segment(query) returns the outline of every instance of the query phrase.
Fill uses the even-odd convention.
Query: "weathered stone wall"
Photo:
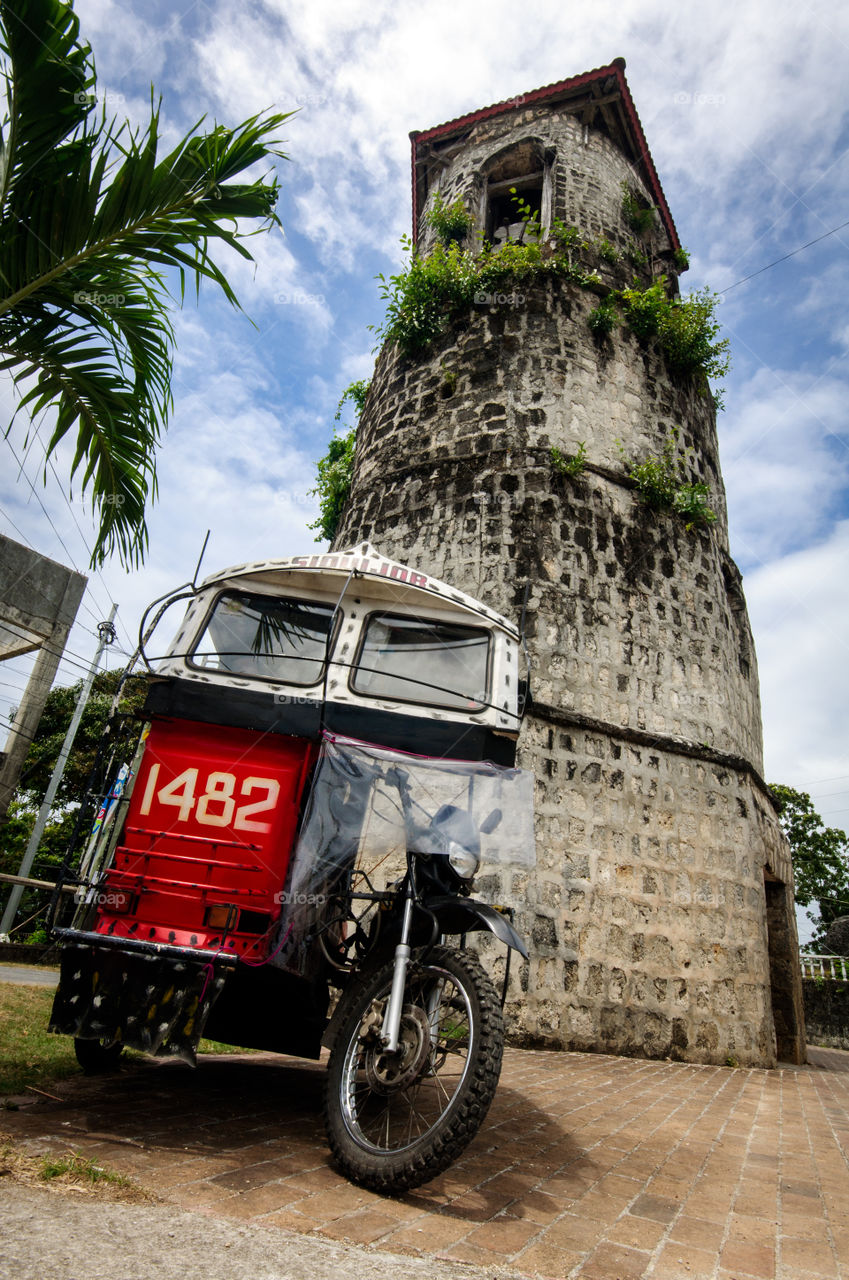
[[[710,398],[672,384],[655,356],[640,349],[633,337],[618,336],[612,350],[599,350],[589,338],[585,318],[594,300],[571,285],[553,281],[524,286],[520,304],[485,309],[461,325],[423,360],[381,359],[359,433],[354,493],[337,545],[367,536],[423,561],[509,615],[515,615],[529,579],[529,635],[535,640],[535,697],[558,706],[565,692],[573,709],[618,724],[676,734],[743,756],[760,769],[762,752],[756,662],[737,571],[728,555],[723,494]],[[680,428],[680,447],[693,449],[693,470],[708,480],[719,519],[710,532],[687,531],[679,519],[654,514],[637,502],[627,482],[619,441],[633,459],[662,450],[668,431]],[[559,478],[551,463],[551,447],[571,454],[585,440],[591,468],[578,482]],[[436,511],[452,518],[448,539]]]
[[[541,104],[520,109],[507,118],[499,116],[475,122],[462,149],[432,168],[431,187],[448,205],[460,196],[471,213],[479,220],[487,172],[511,149],[532,143],[544,166],[547,158],[551,171],[551,216],[580,229],[589,238],[604,237],[623,250],[635,240],[622,210],[622,182],[648,199],[648,194],[637,171],[607,136],[595,129],[586,129],[574,115],[554,113],[548,105]],[[654,231],[643,244],[660,256],[672,252],[669,240],[658,218]],[[430,252],[437,238],[424,217],[419,227],[418,246],[421,253]]]
[[[383,552],[446,580],[517,618],[526,584],[535,705],[520,734],[520,763],[536,774],[537,864],[535,872],[483,876],[481,895],[514,905],[519,929],[531,940],[532,960],[513,976],[508,1006],[513,1034],[520,1042],[707,1061],[775,1062],[775,1028],[764,874],[791,883],[788,850],[761,781],[761,728],[756,662],[739,575],[730,558],[712,401],[708,395],[671,377],[661,356],[622,331],[602,347],[594,343],[585,319],[597,299],[561,279],[515,286],[510,303],[477,309],[416,360],[383,351],[360,424],[353,490],[335,546],[370,540]],[[558,153],[552,172],[556,213],[594,232],[623,237],[620,182],[630,168],[606,138],[540,112],[520,114],[510,127],[483,122],[442,180],[446,198],[469,188],[489,155],[536,130]],[[672,428],[688,454],[689,474],[708,481],[719,520],[707,530],[687,530],[679,517],[651,512],[638,501],[622,459],[660,453]],[[561,477],[552,466],[551,448],[572,455],[584,441],[589,467],[577,480]],[[802,1016],[797,980],[781,1057],[804,1056],[792,1019]],[[787,966],[796,929],[787,906],[783,943]],[[486,941],[496,973],[504,958]]]

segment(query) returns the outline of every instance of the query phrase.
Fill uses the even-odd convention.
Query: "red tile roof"
[[[461,132],[479,121],[545,102],[577,96],[587,86],[615,79],[618,93],[616,106],[621,109],[619,122],[632,153],[630,157],[638,168],[653,198],[673,248],[680,248],[680,241],[647,144],[640,120],[624,75],[625,59],[618,58],[608,65],[478,110],[423,131],[415,131],[410,134],[412,150],[413,218],[413,240],[417,238],[419,218],[424,200],[419,198],[420,186],[418,179],[419,153],[423,145]]]

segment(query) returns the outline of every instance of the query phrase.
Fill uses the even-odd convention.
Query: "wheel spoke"
[[[350,1043],[343,1073],[346,1123],[353,1136],[366,1147],[387,1152],[404,1150],[433,1130],[445,1115],[466,1075],[472,1032],[472,1014],[468,996],[452,975],[437,968],[412,976],[402,1017],[400,1056],[395,1058],[385,1052],[376,1040],[365,1043],[356,1038]]]
[[[400,1192],[422,1184],[447,1167],[477,1132],[494,1093],[500,1067],[503,1027],[497,995],[477,957],[441,944],[428,952],[426,960],[411,960],[401,1006],[397,1052],[389,1053],[379,1038],[376,1010],[384,1009],[391,989],[394,966],[391,960],[362,985],[355,980],[341,996],[347,1006],[340,1011],[339,1031],[330,1058],[325,1116],[330,1144],[338,1167],[354,1181],[379,1192]]]

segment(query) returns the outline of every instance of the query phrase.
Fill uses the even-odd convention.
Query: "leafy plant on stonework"
[[[606,340],[611,334],[619,319],[618,311],[614,295],[610,295],[588,314],[587,320],[588,325],[595,338],[600,342]]]
[[[539,211],[514,192],[517,210],[531,233],[520,241],[510,241],[495,247],[485,243],[477,254],[457,243],[437,244],[427,258],[416,253],[408,236],[402,239],[402,246],[411,253],[408,267],[390,277],[378,276],[387,310],[381,325],[372,328],[381,344],[396,342],[405,356],[415,357],[475,305],[488,305],[493,294],[516,292],[512,286],[552,275],[571,281],[580,288],[603,293],[601,277],[580,264],[581,254],[594,252],[609,260],[616,251],[608,241],[587,242],[578,230],[555,218],[544,242],[540,235]],[[640,342],[656,342],[663,351],[673,374],[701,379],[721,379],[729,369],[728,340],[720,338],[720,326],[716,318],[717,295],[705,288],[686,297],[670,297],[665,276],[644,287],[636,279],[630,288],[610,292],[589,314],[588,325],[600,342],[609,337],[621,315]]]
[[[690,262],[688,251],[682,247],[677,247],[672,254],[672,262],[677,271],[682,272],[689,268]]]
[[[442,376],[442,381],[441,390],[443,397],[447,398],[454,394],[459,376],[455,370],[449,370],[442,361],[440,364],[440,372]]]
[[[446,248],[439,243],[426,259],[413,251],[408,269],[386,279],[381,275],[381,295],[388,305],[383,323],[374,330],[381,342],[397,342],[404,354],[412,356],[425,349],[433,339],[446,330],[453,319],[476,305],[486,304],[491,292],[500,292],[503,285],[532,279],[546,270],[539,244],[509,242],[495,250],[486,250],[477,257],[455,243]],[[411,242],[406,238],[402,243],[409,248]]]
[[[620,443],[619,448],[625,462],[627,474],[636,486],[641,501],[654,510],[673,513],[683,518],[688,530],[715,522],[717,516],[708,505],[710,494],[708,485],[701,481],[687,481],[683,479],[685,459],[693,452],[689,449],[678,453],[678,430],[674,429],[668,433],[661,455],[651,455],[637,463],[628,459]]]
[[[343,407],[348,401],[352,402],[356,410],[358,419],[361,415],[371,386],[371,378],[352,381],[344,392],[338,404],[334,418],[335,422],[340,420]]]
[[[631,265],[638,270],[647,271],[649,267],[649,260],[647,254],[642,250],[632,241],[626,251],[626,258]]]
[[[546,252],[535,234],[523,242],[509,241],[495,248],[486,244],[477,256],[455,242],[448,247],[438,244],[426,258],[414,251],[409,237],[402,238],[402,247],[412,252],[408,269],[387,278],[379,274],[381,296],[387,305],[383,324],[372,328],[381,343],[396,342],[407,357],[419,354],[457,318],[476,305],[486,305],[493,293],[514,292],[513,285],[531,281],[546,275],[558,275],[584,287],[600,287],[601,281],[597,274],[584,272],[573,263],[570,252]],[[568,235],[563,239],[570,244],[585,243]],[[529,219],[536,225],[537,214],[530,210]]]
[[[329,443],[327,453],[318,461],[316,485],[309,493],[319,497],[319,514],[317,520],[308,524],[308,528],[318,530],[315,541],[332,540],[338,528],[345,503],[350,493],[353,475],[357,426],[343,428],[342,435],[337,428]],[[353,382],[346,388],[338,404],[334,421],[339,422],[345,404],[350,400],[356,409],[358,422],[363,410],[371,382],[365,379]]]
[[[446,327],[457,310],[472,308],[479,288],[480,267],[474,256],[455,242],[448,246],[437,244],[429,256],[424,258],[414,251],[409,237],[402,237],[402,247],[412,252],[408,268],[387,278],[379,274],[381,298],[387,303],[383,323],[374,330],[380,342],[397,342],[405,354],[412,355],[423,349]]]
[[[655,225],[656,215],[654,207],[643,202],[632,190],[627,183],[623,181],[621,188],[623,193],[622,204],[622,210],[626,221],[635,234],[642,236],[647,234]]]
[[[517,206],[517,211],[520,219],[524,224],[523,238],[530,239],[539,239],[541,235],[541,211],[534,208],[518,194],[515,187],[511,187],[510,191],[513,203]]]
[[[606,237],[601,237],[593,242],[593,247],[601,258],[612,265],[618,264],[621,260],[621,255],[614,245]]]
[[[433,198],[432,205],[426,216],[426,221],[434,230],[441,244],[446,248],[454,242],[463,240],[473,225],[473,220],[460,196],[451,205],[446,205],[438,191]]]
[[[580,476],[586,468],[586,444],[582,441],[574,454],[565,454],[555,447],[551,448],[550,455],[552,466],[559,475],[572,478]]]
[[[587,243],[578,228],[565,223],[560,218],[554,218],[551,227],[551,234],[559,250],[567,254],[578,251],[586,247]]]
[[[717,295],[706,287],[686,297],[669,298],[665,276],[660,278],[645,288],[635,284],[619,294],[624,317],[630,329],[643,343],[655,339],[666,354],[671,370],[683,376],[701,375],[711,379],[723,379],[730,367],[729,340],[719,338],[720,325],[716,317]],[[721,406],[721,397],[717,394],[717,404]]]

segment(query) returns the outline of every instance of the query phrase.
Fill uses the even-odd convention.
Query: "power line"
[[[18,459],[13,446],[8,442],[21,472],[31,489],[35,492],[33,484],[24,469],[24,465],[37,440],[44,454],[45,470],[48,466],[56,482],[57,487],[66,505],[90,559],[92,555],[92,550],[80,525],[64,487],[61,482],[52,459],[40,438],[40,432],[48,411],[46,408],[42,411],[39,422],[32,422],[31,442],[27,445],[22,461]],[[95,572],[100,579],[109,601],[111,595],[100,572],[96,568]],[[87,584],[94,600],[94,594],[90,578]],[[44,504],[40,502],[43,511],[47,514]],[[95,604],[100,611],[99,602],[95,600]],[[51,520],[51,527],[56,531]],[[105,615],[101,610],[101,616]]]
[[[18,456],[10,441],[9,446],[21,474],[29,486],[75,570],[81,573],[51,518],[33,483],[24,469],[24,462]],[[68,496],[62,485],[51,458],[45,454],[45,461],[56,481],[58,490],[66,505],[84,546],[91,559],[93,553]],[[86,594],[90,595],[95,608],[91,609],[84,596],[82,605],[97,625],[106,615],[109,609],[103,610],[95,595],[91,578],[87,575]],[[105,592],[107,600],[111,602],[111,591],[99,567],[93,570]],[[118,623],[131,650],[133,649],[133,641],[122,619],[118,618]],[[11,518],[7,516],[10,522],[29,547],[34,549]],[[97,633],[89,630],[88,633],[97,639]],[[37,426],[35,432],[35,438],[39,430]]]
[[[60,480],[53,463],[52,459],[45,454],[45,459],[50,468],[58,487],[91,560],[93,556],[93,552],[80,525],[72,504]],[[98,567],[93,570],[101,583],[111,604],[111,592],[102,574],[102,570]],[[121,627],[128,642],[133,644],[120,617],[118,623]],[[100,618],[94,619],[99,622],[105,614],[101,611]],[[99,608],[99,603],[95,599],[95,603]],[[89,590],[91,585],[89,580]]]
[[[843,229],[849,226],[849,219],[847,221],[777,259],[724,289],[719,290],[720,294],[727,294],[731,290],[765,272],[775,266]]]
[[[46,517],[51,528],[76,572],[80,573],[69,550],[57,529],[49,512],[32,482],[26,473],[13,445],[7,435],[6,440],[19,469],[20,474],[26,481],[32,493]]]

